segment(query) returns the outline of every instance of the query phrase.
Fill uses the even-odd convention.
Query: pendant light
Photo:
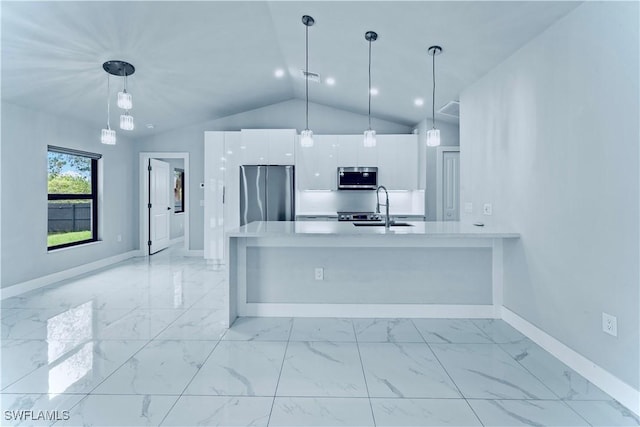
[[[314,143],[313,140],[313,132],[309,128],[308,120],[309,112],[309,95],[308,86],[309,82],[308,59],[308,35],[309,27],[314,25],[315,21],[311,16],[305,15],[302,18],[302,22],[305,26],[305,81],[306,103],[306,127],[301,133],[300,143],[302,147],[312,147]]]
[[[125,113],[120,116],[120,128],[129,131],[134,129],[134,121],[129,111],[132,107],[132,99],[131,94],[127,92],[127,88],[128,76],[132,75],[135,71],[135,67],[131,64],[127,62],[119,60],[113,60],[103,63],[103,69],[109,74],[114,75],[119,77],[123,77],[123,92],[118,92],[117,101],[118,107],[125,109]]]
[[[430,147],[435,147],[440,145],[440,131],[435,126],[435,90],[436,86],[435,73],[435,56],[436,56],[442,53],[442,47],[434,45],[428,48],[428,53],[432,58],[432,73],[433,77],[432,96],[432,129],[427,131],[426,140],[426,145]]]
[[[126,110],[130,110],[132,107],[132,95],[127,92],[127,77],[126,68],[122,71],[124,71],[124,84],[123,91],[118,93],[117,100],[117,104],[119,108]]]
[[[107,129],[102,129],[101,134],[101,143],[108,145],[116,145],[116,135],[115,131],[110,129],[110,103],[109,99],[110,95],[110,83],[109,85],[110,77],[107,73]]]
[[[363,145],[368,148],[376,146],[376,132],[371,127],[371,98],[372,94],[371,79],[371,46],[372,42],[377,40],[378,36],[377,32],[371,31],[367,31],[365,34],[365,38],[369,43],[369,52],[368,75],[368,89],[368,124],[369,124],[368,128],[364,133],[364,138]]]

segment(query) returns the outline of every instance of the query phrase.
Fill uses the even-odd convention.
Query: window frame
[[[48,146],[47,151],[47,156],[52,152],[60,154],[64,154],[88,158],[91,162],[91,194],[65,194],[63,193],[51,194],[47,191],[48,201],[57,200],[90,200],[92,204],[91,230],[92,234],[91,238],[73,242],[50,246],[47,245],[47,251],[53,251],[59,249],[71,247],[99,241],[98,234],[98,221],[99,217],[98,196],[98,163],[101,156],[100,154],[89,153],[76,150],[62,148],[60,147]]]

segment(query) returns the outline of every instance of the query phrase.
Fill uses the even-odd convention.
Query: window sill
[[[62,251],[71,250],[79,248],[83,248],[89,246],[95,245],[103,243],[103,241],[101,240],[96,240],[98,241],[94,241],[80,244],[61,248],[53,249],[47,249],[47,253],[57,253]]]

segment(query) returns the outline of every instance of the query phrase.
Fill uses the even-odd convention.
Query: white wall
[[[201,250],[204,246],[204,210],[199,201],[204,199],[204,190],[198,186],[204,179],[204,131],[237,131],[243,129],[301,129],[304,125],[304,100],[290,100],[284,102],[179,129],[174,130],[144,138],[137,142],[136,147],[138,152],[189,152],[191,177],[189,190],[190,194],[190,250]],[[363,132],[367,125],[367,117],[342,110],[311,103],[309,107],[310,126],[316,134],[354,134]],[[372,118],[372,124],[378,133],[398,134],[411,132],[412,127],[383,120]]]
[[[426,147],[426,131],[432,128],[432,121],[425,119],[416,126],[419,136],[419,155],[421,160],[420,165],[427,165],[419,170],[419,179],[421,183],[425,183],[425,212],[426,220],[431,221],[436,221],[436,216],[437,202],[436,197],[437,187],[436,183],[437,179],[436,169],[437,147]],[[441,146],[459,146],[460,142],[460,137],[458,125],[440,121],[436,119],[436,127],[440,130],[441,142]]]
[[[176,213],[172,211],[172,214],[170,220],[170,239],[174,240],[179,238],[184,237],[184,213]],[[174,193],[173,181],[174,177],[174,169],[180,169],[184,170],[184,159],[170,158],[162,158],[158,159],[167,162],[170,166],[170,199],[173,209]]]
[[[134,155],[131,142],[119,130],[117,146],[108,146],[100,143],[100,128],[92,128],[68,119],[20,107],[2,102],[2,124],[1,135],[2,143],[1,194],[3,210],[2,215],[2,275],[1,280],[3,288],[32,279],[96,261],[132,250],[137,246],[137,223],[134,219],[134,184],[137,180],[134,174]],[[47,145],[53,145],[103,154],[101,162],[103,187],[99,221],[101,243],[47,252]],[[116,240],[117,234],[122,236],[121,243]]]
[[[461,94],[461,203],[472,201],[476,212],[484,202],[493,202],[493,217],[484,217],[485,222],[509,222],[523,235],[519,242],[506,246],[504,303],[506,307],[635,388],[640,387],[639,320],[639,138],[639,61],[638,2],[586,2],[556,23]],[[618,338],[607,335],[601,329],[602,311],[618,317]],[[462,221],[473,221],[477,214],[463,214]]]

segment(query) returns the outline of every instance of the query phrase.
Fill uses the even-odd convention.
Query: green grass
[[[78,232],[71,232],[63,233],[49,234],[47,238],[48,247],[60,245],[79,241],[88,240],[92,238],[92,231],[80,231]]]

